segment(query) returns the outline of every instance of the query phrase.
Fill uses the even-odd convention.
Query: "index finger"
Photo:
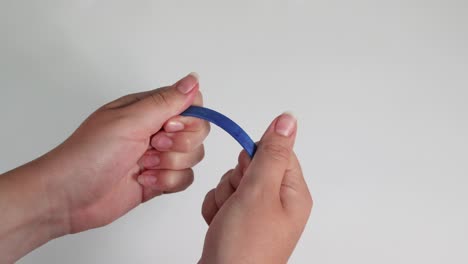
[[[209,128],[209,122],[197,118],[177,115],[173,117],[166,121],[163,127],[166,132],[175,132],[183,130],[189,132],[197,132],[208,126]],[[199,106],[203,106],[203,97],[202,92],[198,91],[195,97],[193,104]]]

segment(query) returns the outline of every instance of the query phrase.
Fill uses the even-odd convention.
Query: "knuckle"
[[[199,153],[198,156],[197,162],[201,162],[204,159],[205,155],[205,149],[203,143],[200,147]]]
[[[287,147],[280,144],[272,143],[267,143],[262,145],[262,148],[265,153],[269,156],[275,160],[280,161],[289,160],[290,156],[291,156],[291,152],[290,148]]]
[[[234,170],[233,169],[229,169],[221,178],[219,183],[218,186],[225,180],[230,178]]]
[[[208,219],[210,215],[211,209],[210,205],[214,203],[213,198],[214,200],[214,195],[215,189],[211,189],[205,196],[202,206],[202,208],[201,212],[203,217],[208,221]]]
[[[160,105],[170,107],[171,105],[172,104],[170,99],[168,93],[163,90],[161,90],[157,92],[151,94],[151,97],[155,104],[159,106]]]

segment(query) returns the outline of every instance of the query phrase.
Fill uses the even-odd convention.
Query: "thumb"
[[[291,158],[293,154],[293,147],[296,135],[297,125],[296,119],[292,114],[284,113],[275,119],[264,134],[258,145],[257,151],[252,161],[246,171],[243,182],[245,186],[256,188],[279,193],[282,181],[289,164]]]
[[[155,133],[161,129],[165,121],[179,114],[189,107],[193,102],[196,96],[199,86],[198,75],[195,73],[191,73],[171,86],[160,88],[150,92],[143,98],[137,102],[126,107],[126,111],[137,120],[138,124],[148,128],[153,133]]]

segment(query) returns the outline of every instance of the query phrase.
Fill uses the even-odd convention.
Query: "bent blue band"
[[[203,119],[215,124],[224,130],[228,133],[244,148],[251,158],[254,156],[256,149],[256,144],[242,128],[229,118],[220,113],[215,111],[211,109],[198,106],[191,106],[180,115],[195,117]]]

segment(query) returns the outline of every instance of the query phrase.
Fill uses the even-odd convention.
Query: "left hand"
[[[217,187],[206,194],[202,209],[202,214],[209,226],[202,255],[199,264],[224,263],[255,263],[282,264],[287,262],[301,236],[310,214],[313,202],[298,159],[293,150],[297,129],[297,121],[291,114],[283,114],[274,120],[263,136],[259,143],[255,157],[251,160],[244,150],[239,156],[239,162],[235,169],[228,171],[221,179]]]
[[[48,201],[61,208],[66,226],[66,233],[74,233],[105,225],[113,221],[141,203],[161,194],[182,191],[193,182],[193,172],[191,168],[204,157],[203,141],[209,132],[209,123],[195,118],[178,116],[184,110],[192,104],[202,105],[202,96],[199,90],[197,75],[190,74],[171,86],[137,94],[127,95],[100,108],[87,119],[69,139],[52,151],[34,162],[30,165],[47,171],[44,181],[47,188]]]

